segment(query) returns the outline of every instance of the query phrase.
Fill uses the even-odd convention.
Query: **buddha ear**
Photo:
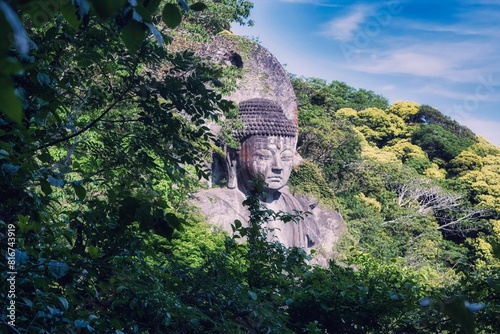
[[[237,164],[238,160],[239,152],[238,150],[230,149],[228,149],[226,153],[226,158],[228,177],[228,185],[227,185],[229,189],[233,189],[237,187]]]

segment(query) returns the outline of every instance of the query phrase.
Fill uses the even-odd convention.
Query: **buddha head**
[[[245,129],[234,132],[235,138],[239,140],[241,146],[235,157],[237,161],[236,173],[239,186],[246,190],[250,185],[250,181],[258,177],[262,178],[267,185],[268,190],[277,191],[285,186],[291,174],[296,144],[297,128],[292,121],[286,118],[281,108],[271,100],[265,99],[252,99],[241,102],[239,106],[239,113]]]

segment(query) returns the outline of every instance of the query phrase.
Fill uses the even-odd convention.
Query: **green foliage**
[[[389,106],[386,99],[370,91],[354,89],[341,82],[293,78],[300,107],[299,152],[310,161],[301,165],[290,180],[295,191],[316,195],[323,203],[340,210],[349,227],[339,257],[345,264],[331,263],[328,268],[310,266],[306,252],[269,241],[267,221],[281,220],[290,224],[301,223],[299,216],[267,210],[260,203],[259,181],[246,203],[251,214],[249,227],[235,220],[233,237],[213,232],[196,218],[186,204],[206,173],[205,164],[215,143],[205,122],[234,112],[233,105],[221,99],[221,93],[210,88],[231,81],[237,74],[207,65],[188,51],[168,52],[164,49],[172,37],[191,30],[193,40],[202,41],[226,28],[231,21],[246,23],[252,3],[241,0],[188,2],[136,1],[60,1],[49,6],[41,0],[0,2],[0,65],[0,199],[0,234],[1,256],[15,259],[16,281],[16,329],[21,333],[296,333],[343,332],[347,333],[436,332],[494,332],[498,327],[498,219],[498,197],[499,151],[432,108],[403,102]],[[440,162],[452,178],[443,183],[423,177],[433,166],[427,157]],[[1,270],[1,299],[10,300],[7,270]],[[371,149],[373,154],[395,157],[383,163],[366,153]],[[7,326],[5,312],[0,319]]]
[[[291,80],[297,99],[298,104],[301,109],[299,116],[299,125],[302,125],[301,121],[310,117],[310,113],[314,117],[319,116],[319,113],[330,115],[342,108],[352,108],[356,110],[360,110],[370,107],[384,109],[388,108],[388,100],[383,97],[365,89],[356,89],[342,82],[333,81],[329,84],[323,80],[315,78],[298,78],[292,76]]]
[[[338,204],[336,200],[334,191],[329,186],[322,176],[320,171],[313,163],[307,162],[302,162],[298,167],[298,169],[293,171],[290,178],[289,183],[292,188],[293,192],[298,192],[298,193],[311,195],[327,207],[333,210],[338,209]]]
[[[315,162],[322,170],[326,179],[330,182],[334,180],[343,178],[347,167],[360,159],[361,148],[358,134],[344,121],[335,117],[331,120],[323,116],[308,120],[300,129],[297,149],[301,156]]]
[[[474,144],[474,140],[468,137],[460,137],[453,132],[440,125],[434,124],[424,124],[415,130],[412,137],[412,143],[421,147],[428,155],[430,160],[437,158],[442,160],[447,163],[460,154],[464,150]]]
[[[4,116],[0,117],[1,177],[0,191],[2,228],[15,225],[16,251],[21,257],[16,263],[17,326],[28,332],[99,332],[114,331],[151,333],[165,332],[170,325],[170,311],[180,316],[174,321],[187,318],[190,311],[177,302],[179,297],[164,287],[177,279],[173,270],[165,272],[168,239],[186,226],[185,200],[189,186],[186,170],[191,166],[198,178],[205,175],[204,158],[209,154],[213,138],[205,124],[206,119],[214,119],[229,105],[209,86],[218,73],[189,52],[167,53],[162,25],[158,20],[163,9],[158,2],[88,2],[83,0],[70,3],[60,8],[58,3],[47,10],[40,1],[0,3],[4,8],[15,8],[32,46],[30,52],[7,47],[0,50],[1,70],[8,74],[8,85],[22,106],[24,115],[4,115],[19,121],[14,123]],[[2,232],[2,256],[6,250],[5,236]],[[2,271],[2,292],[5,288],[6,271]],[[167,195],[158,192],[166,188],[171,190]],[[45,17],[42,26],[35,19]]]
[[[368,141],[373,143],[380,147],[384,146],[390,141],[398,137],[404,136],[406,129],[406,124],[399,116],[387,113],[383,110],[376,108],[367,108],[358,112],[359,123],[355,124]]]
[[[393,104],[392,104],[388,110],[389,113],[391,113],[395,114],[406,121],[412,118],[413,116],[419,112],[420,108],[420,107],[417,103],[413,102],[402,101],[398,101]]]
[[[327,270],[318,268],[304,277],[301,283],[300,289],[296,290],[289,312],[292,318],[301,320],[296,324],[295,331],[300,332],[301,327],[310,322],[317,321],[318,327],[325,331],[347,333],[368,333],[415,332],[420,328],[418,316],[419,310],[418,301],[424,296],[429,294],[430,290],[421,284],[421,278],[410,270],[401,265],[401,262],[397,259],[381,264],[367,254],[361,253],[352,253],[349,263],[357,269],[332,264]]]
[[[409,121],[415,123],[420,124],[435,125],[439,125],[446,130],[452,133],[457,137],[465,139],[468,143],[476,141],[476,135],[469,129],[448,117],[440,112],[436,109],[430,106],[426,105],[421,105],[419,110],[417,113],[410,117]]]
[[[467,150],[463,151],[449,162],[448,167],[451,176],[458,176],[463,175],[469,171],[477,170],[481,170],[483,163],[482,158],[474,153]]]
[[[200,11],[194,10],[190,11],[186,16],[186,21],[182,26],[181,30],[184,30],[187,34],[187,38],[195,40],[199,42],[208,42],[210,37],[222,32],[230,29],[232,23],[237,23],[241,25],[253,26],[253,21],[248,19],[250,11],[253,7],[253,2],[245,0],[225,0],[219,1],[209,0],[205,0],[196,4],[196,9],[205,6],[204,10]],[[191,7],[195,5],[194,3]]]

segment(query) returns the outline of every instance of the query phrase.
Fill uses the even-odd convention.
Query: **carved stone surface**
[[[267,227],[275,229],[270,238],[275,238],[288,247],[295,246],[309,250],[314,247],[321,254],[317,262],[325,264],[327,259],[332,257],[334,244],[338,239],[345,227],[342,217],[338,212],[323,209],[312,197],[291,194],[286,184],[294,167],[302,160],[296,151],[298,114],[295,94],[287,73],[278,61],[269,51],[247,38],[228,33],[214,37],[213,41],[197,51],[198,56],[212,59],[216,63],[222,61],[242,69],[244,76],[236,81],[237,90],[226,98],[239,105],[239,113],[244,125],[243,129],[234,132],[234,136],[242,145],[237,149],[228,149],[225,157],[215,156],[212,165],[213,185],[222,185],[218,181],[227,180],[227,187],[209,189],[198,193],[196,203],[209,222],[231,233],[231,226],[237,218],[247,227],[250,213],[242,204],[253,184],[251,180],[257,176],[262,177],[267,184],[266,195],[262,199],[263,205],[276,212],[294,213],[296,211],[311,213],[298,223],[277,221],[269,222]],[[218,132],[217,126],[213,126],[211,130]]]
[[[272,100],[260,98],[254,98],[243,101],[239,104],[239,115],[245,126],[243,130],[236,130],[234,134],[235,138],[241,142],[248,137],[256,135],[269,136],[274,135],[288,137],[297,137],[297,127],[290,120],[286,118],[281,107]]]
[[[268,222],[268,227],[275,229],[270,236],[278,240],[288,247],[294,246],[306,249],[314,248],[320,251],[323,259],[331,257],[333,244],[337,241],[344,227],[343,220],[339,213],[323,209],[311,199],[304,196],[291,195],[286,184],[292,172],[294,155],[296,146],[297,128],[294,123],[285,116],[280,106],[271,100],[259,98],[240,102],[240,115],[244,125],[243,129],[235,131],[234,135],[240,141],[241,145],[239,149],[228,151],[227,163],[228,167],[229,188],[214,188],[199,193],[197,203],[209,221],[230,232],[235,219],[240,220],[244,225],[248,225],[249,213],[242,203],[248,194],[256,177],[262,177],[267,185],[262,201],[266,207],[276,212],[280,211],[291,213],[298,211],[311,213],[298,223],[291,222],[286,224],[280,221]]]
[[[204,46],[197,54],[203,57],[209,57],[215,61],[225,61],[229,64],[237,65],[243,70],[244,74],[242,78],[236,82],[238,89],[226,98],[239,104],[243,101],[255,98],[262,98],[269,99],[277,103],[282,109],[286,117],[291,120],[296,125],[298,124],[297,117],[298,111],[293,87],[284,68],[274,56],[266,49],[255,42],[244,37],[229,33],[216,36],[211,43]],[[235,64],[235,57],[241,59]]]

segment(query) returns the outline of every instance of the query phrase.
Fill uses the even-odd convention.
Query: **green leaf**
[[[72,2],[67,2],[67,3],[63,5],[60,9],[63,16],[66,20],[74,29],[78,29],[82,21],[81,22],[81,17],[84,17],[79,12],[80,7],[78,7],[78,10]],[[87,11],[86,15],[87,13],[88,15],[88,9]],[[81,13],[84,14],[85,12]],[[88,2],[87,5],[88,7]]]
[[[0,76],[0,111],[6,115],[9,119],[20,125],[24,115],[21,102],[15,94],[15,90],[10,78],[6,77]]]
[[[6,57],[8,58],[4,60],[6,61],[0,61],[0,73],[5,74],[20,74],[22,73],[24,69],[21,63],[16,59],[11,57]]]
[[[128,0],[91,0],[92,5],[98,17],[102,19],[106,19],[112,17],[117,14],[120,9],[125,6]]]
[[[201,2],[197,2],[189,6],[190,9],[194,11],[202,11],[208,8],[206,4]]]
[[[186,222],[172,213],[166,213],[165,216],[166,220],[171,227],[177,230],[182,230],[183,228],[182,224]]]
[[[57,261],[55,260],[51,260],[48,264],[48,268],[49,272],[56,280],[64,276],[68,271],[68,265],[64,262]]]
[[[148,10],[151,14],[158,9],[161,2],[161,0],[144,0],[144,8]]]
[[[87,247],[87,251],[92,259],[98,258],[102,256],[99,248],[92,245],[90,245]]]
[[[2,12],[5,19],[8,23],[13,33],[14,42],[19,53],[23,56],[27,56],[29,49],[29,38],[25,29],[20,19],[11,7],[5,2],[1,0],[0,5],[0,12]]]
[[[176,27],[181,23],[182,19],[182,15],[180,11],[178,6],[171,4],[166,4],[163,9],[162,16],[163,21],[168,27],[172,29]]]
[[[86,190],[83,186],[79,184],[74,184],[74,183],[72,184],[75,191],[75,193],[79,200],[82,201],[85,199],[86,195]]]
[[[110,320],[111,325],[116,329],[121,330],[123,329],[123,327],[118,319],[114,318]]]
[[[135,54],[141,46],[143,42],[145,37],[145,33],[144,26],[140,23],[133,20],[122,29],[121,36],[124,43],[131,54]]]
[[[500,243],[494,242],[491,243],[491,244],[493,252],[493,256],[497,259],[500,259]]]

